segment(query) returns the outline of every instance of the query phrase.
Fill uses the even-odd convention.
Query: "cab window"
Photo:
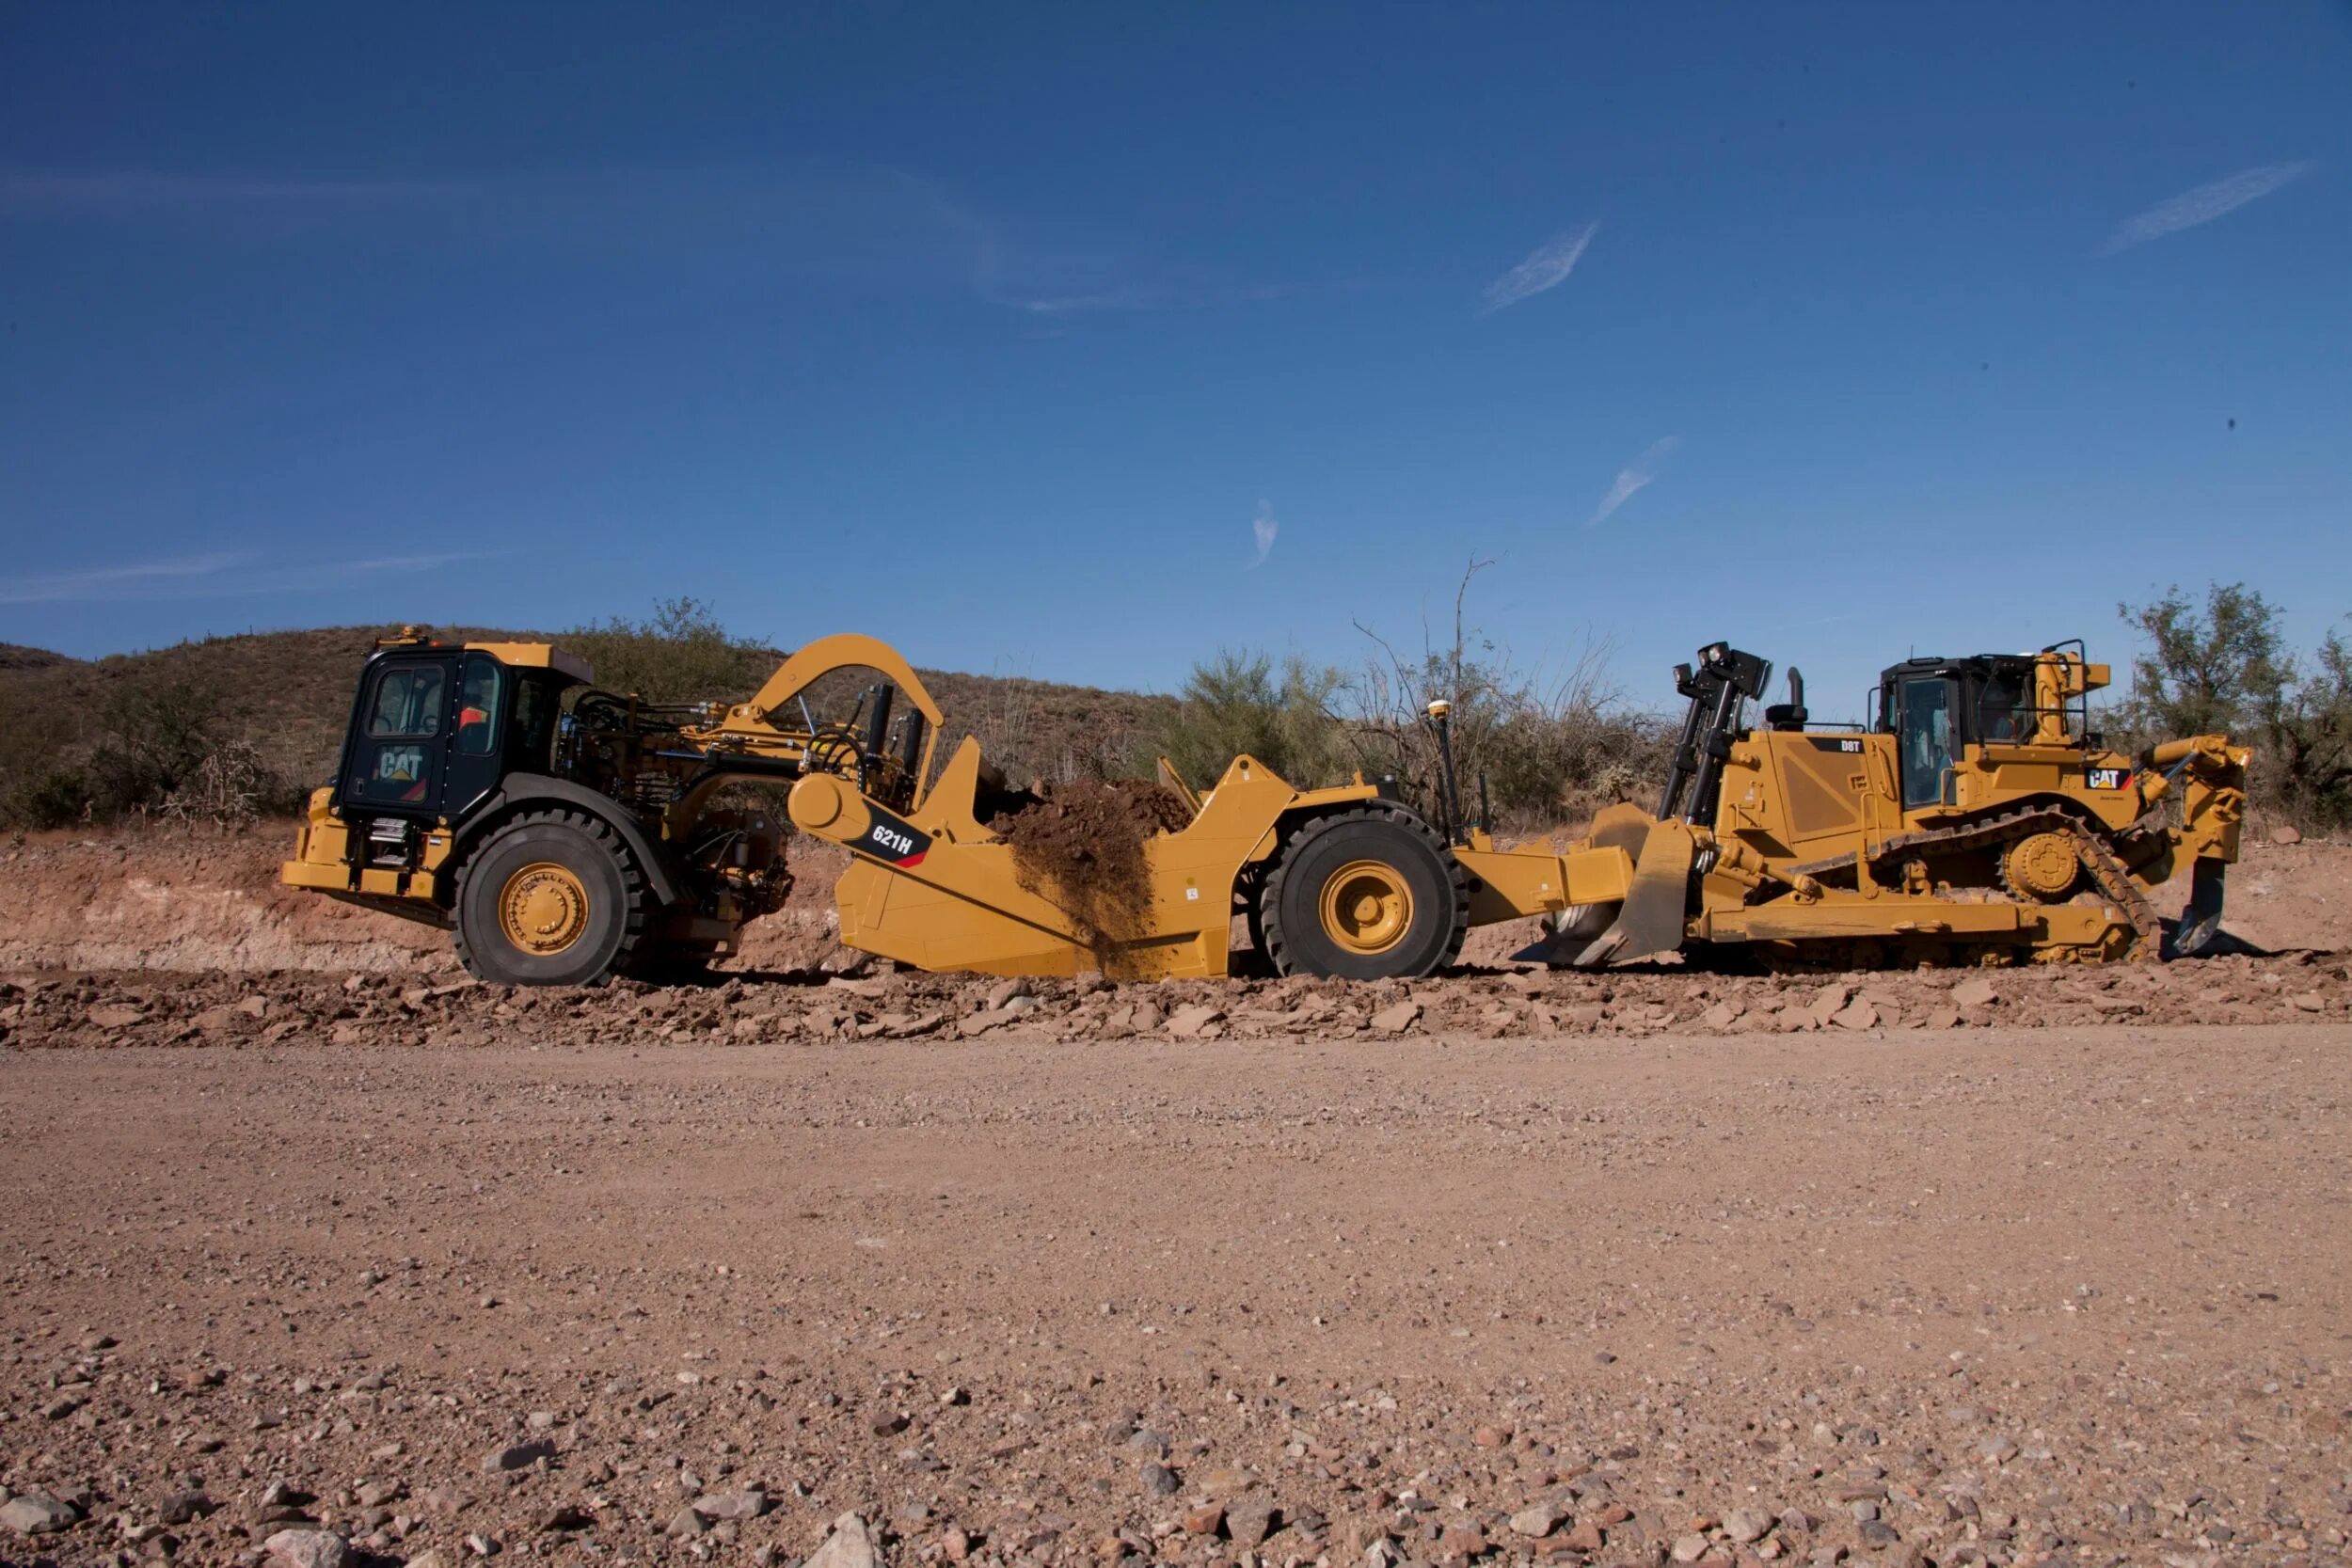
[[[455,745],[460,756],[488,756],[498,750],[503,705],[500,666],[492,659],[477,656],[467,659],[463,671]]]
[[[2028,697],[2016,678],[1999,672],[1986,676],[1977,687],[1977,739],[1985,743],[2017,743],[2026,739],[2031,728],[2031,716]]]
[[[445,672],[437,666],[387,672],[379,681],[366,733],[371,738],[428,737],[436,734],[439,726]]]
[[[1935,803],[1942,798],[1944,775],[1952,764],[1950,681],[1939,678],[1907,680],[1902,684],[1899,741],[1905,807]]]

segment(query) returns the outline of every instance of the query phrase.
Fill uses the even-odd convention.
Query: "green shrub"
[[[781,661],[779,653],[733,635],[720,623],[707,602],[683,596],[657,601],[651,616],[634,621],[619,617],[560,634],[558,644],[590,660],[598,687],[619,693],[634,693],[652,703],[739,702],[753,695]]]
[[[1192,669],[1173,712],[1162,722],[1152,739],[1181,776],[1197,790],[1212,787],[1234,758],[1246,753],[1301,789],[1341,784],[1358,764],[1343,723],[1330,706],[1343,683],[1338,671],[1315,666],[1295,654],[1284,657],[1278,676],[1272,656],[1246,651],[1224,650]]]
[[[2352,825],[2352,653],[2333,631],[2323,640],[2308,671],[2286,645],[2278,608],[2241,583],[2210,585],[2201,607],[2175,587],[2151,605],[2119,607],[2120,613],[2144,635],[2149,645],[2134,658],[2132,693],[2119,710],[2122,741],[2134,749],[2158,740],[2223,732],[2255,752],[2249,792],[2254,804],[2304,826],[2323,830]]]

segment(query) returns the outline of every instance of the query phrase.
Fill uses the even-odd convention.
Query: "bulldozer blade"
[[[1678,950],[1683,945],[1691,874],[1696,845],[1689,828],[1677,820],[1650,823],[1642,843],[1630,890],[1605,928],[1592,936],[1593,911],[1566,923],[1550,936],[1513,956],[1514,961],[1539,962],[1565,968],[1596,968]]]
[[[2222,945],[2221,921],[2226,885],[2226,863],[2201,857],[2194,862],[2191,896],[2171,934],[2165,956],[2170,958],[2194,958],[2213,953]]]

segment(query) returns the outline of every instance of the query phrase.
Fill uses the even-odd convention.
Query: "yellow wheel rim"
[[[2016,893],[2041,900],[2053,901],[2064,895],[2074,884],[2079,871],[2079,859],[2072,837],[2063,832],[2048,831],[2028,835],[2008,848],[2005,868]]]
[[[534,957],[550,957],[567,950],[580,941],[588,926],[589,901],[585,887],[573,870],[554,863],[535,863],[516,870],[506,881],[499,901],[501,932],[513,946]]]
[[[1318,901],[1323,931],[1343,949],[1357,955],[1375,955],[1389,950],[1404,939],[1413,921],[1413,901],[1409,889],[1397,869],[1378,861],[1359,860],[1339,867],[1324,883]]]

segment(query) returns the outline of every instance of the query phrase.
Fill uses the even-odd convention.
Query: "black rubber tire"
[[[1425,975],[1457,959],[1468,929],[1469,903],[1466,873],[1435,832],[1408,809],[1386,805],[1359,807],[1313,818],[1293,832],[1264,883],[1258,907],[1265,951],[1278,973],[1358,979],[1411,978]],[[1345,865],[1359,860],[1376,861],[1395,871],[1412,897],[1412,918],[1402,939],[1374,955],[1350,952],[1324,930],[1318,907],[1325,881]]]
[[[643,872],[615,831],[588,813],[558,809],[525,814],[497,829],[468,856],[458,872],[453,900],[457,952],[468,972],[486,983],[513,986],[592,986],[629,970],[644,943],[651,900]],[[506,939],[497,902],[514,872],[539,860],[562,865],[578,877],[588,900],[587,927],[579,941],[559,954],[541,956],[524,951]]]

